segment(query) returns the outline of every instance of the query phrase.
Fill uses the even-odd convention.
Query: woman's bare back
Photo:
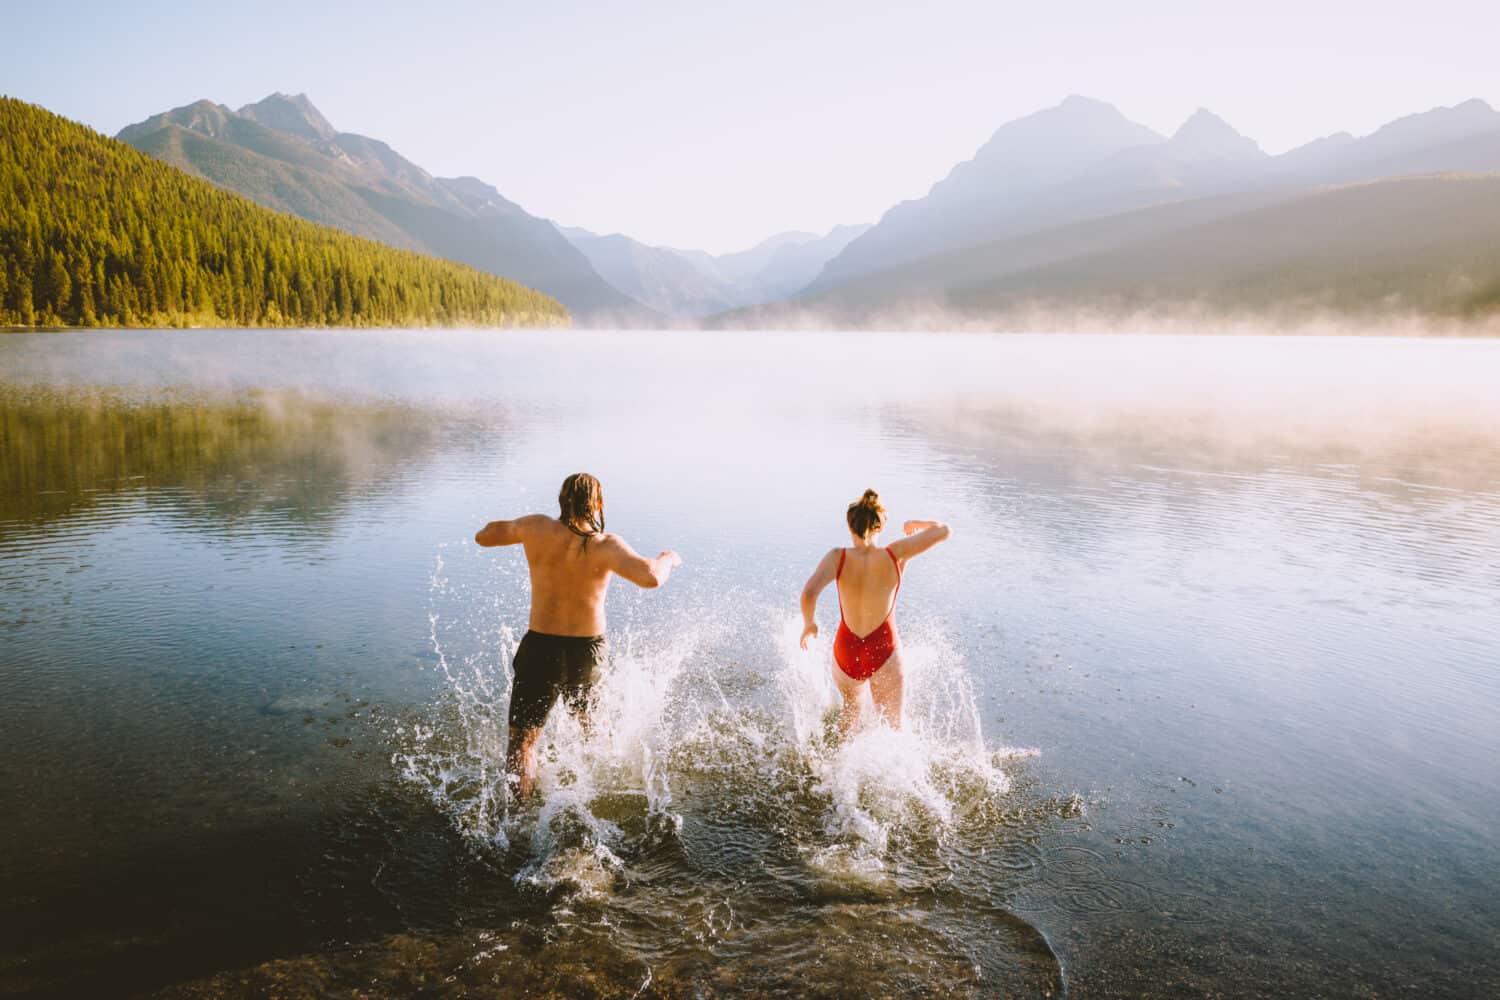
[[[870,545],[843,549],[843,567],[836,582],[844,624],[856,635],[863,637],[876,629],[893,613],[895,596],[900,580],[896,562],[884,547]]]

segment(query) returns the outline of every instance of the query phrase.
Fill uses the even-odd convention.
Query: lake
[[[1359,338],[483,332],[188,331],[0,335],[0,994],[718,997],[1222,996],[1467,997],[1500,993],[1500,341]],[[608,526],[645,553],[675,547],[686,564],[656,592],[616,581],[608,601],[612,652],[592,739],[557,711],[544,738],[540,806],[512,808],[499,784],[511,655],[526,623],[527,581],[521,552],[472,544],[487,519],[555,510],[559,482],[580,469],[603,480]],[[897,735],[872,724],[838,745],[828,642],[798,651],[798,590],[824,551],[846,542],[844,506],[874,486],[892,517],[947,520],[954,538],[910,565],[897,609],[908,661],[908,728]],[[838,610],[826,591],[818,620],[831,638]]]

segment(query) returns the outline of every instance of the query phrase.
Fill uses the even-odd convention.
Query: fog
[[[45,384],[50,392],[105,394],[116,400],[250,398],[254,407],[299,413],[319,399],[491,415],[500,405],[600,415],[599,441],[628,438],[637,421],[619,419],[622,413],[674,419],[685,442],[704,435],[729,436],[748,413],[803,414],[810,425],[836,412],[894,411],[943,435],[992,435],[1002,426],[1015,438],[1064,440],[1088,452],[1218,455],[1221,460],[1372,461],[1388,472],[1427,467],[1472,488],[1492,488],[1500,462],[1500,342],[1480,339],[1367,338],[1328,324],[1323,335],[1212,337],[1176,335],[769,332],[392,332],[120,333],[18,336],[0,340],[0,362],[10,408]],[[588,451],[587,442],[569,442],[567,452]],[[320,434],[328,448],[340,437]]]

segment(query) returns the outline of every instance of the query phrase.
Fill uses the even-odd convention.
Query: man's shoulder
[[[607,563],[616,564],[619,560],[634,555],[634,551],[621,535],[604,532],[595,537],[597,544],[588,546],[598,552],[600,558]]]
[[[548,533],[554,529],[563,527],[556,519],[542,513],[530,513],[517,518],[512,522],[523,537],[528,536],[534,537]]]

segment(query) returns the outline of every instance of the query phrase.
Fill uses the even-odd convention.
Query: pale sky
[[[1273,153],[1341,129],[1362,135],[1395,117],[1476,97],[1500,104],[1500,3],[1214,2],[936,0],[896,10],[868,2],[675,2],[590,5],[540,2],[314,3],[39,2],[0,0],[0,90],[113,134],[125,125],[204,97],[236,108],[274,91],[305,92],[337,128],[381,139],[435,175],[475,174],[533,213],[602,232],[622,232],[651,243],[721,252],[742,249],[777,231],[875,220],[893,203],[922,195],[1003,123],[1077,93],[1111,102],[1135,120],[1168,134],[1197,107],[1208,107]]]

